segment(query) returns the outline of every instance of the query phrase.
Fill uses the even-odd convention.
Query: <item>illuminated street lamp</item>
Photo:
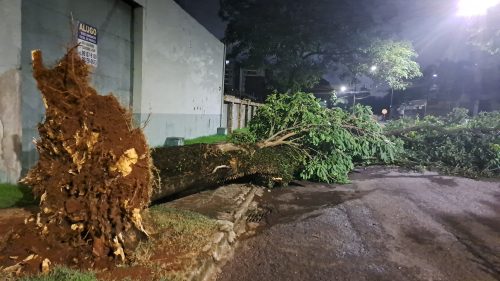
[[[497,5],[500,4],[500,0],[460,0],[458,3],[457,11],[457,15],[459,16],[466,17],[473,17],[485,15],[487,13],[488,9]]]
[[[346,92],[347,91],[347,87],[345,86],[341,86],[340,89],[341,92]]]
[[[386,116],[388,112],[388,110],[384,108],[385,109],[382,109],[383,120],[385,121],[386,120]]]
[[[375,72],[377,70],[377,66],[376,65],[372,65],[374,66],[371,66],[370,70],[371,72]]]

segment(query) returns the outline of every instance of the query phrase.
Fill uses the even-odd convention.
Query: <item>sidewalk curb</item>
[[[215,233],[212,238],[212,241],[205,246],[202,250],[204,252],[211,252],[210,256],[211,258],[201,261],[201,265],[198,270],[194,271],[191,275],[188,280],[197,281],[211,281],[216,280],[217,275],[226,262],[231,259],[238,244],[237,238],[246,232],[246,214],[252,202],[259,187],[253,187],[247,194],[240,194],[237,199],[240,204],[232,216],[232,221],[228,220],[217,220],[219,227],[219,232]]]

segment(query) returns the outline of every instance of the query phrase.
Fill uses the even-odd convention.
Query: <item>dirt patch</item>
[[[8,245],[1,251],[0,262],[5,268],[6,273],[12,272],[18,275],[27,275],[36,274],[42,271],[42,264],[45,259],[49,260],[51,265],[59,264],[82,269],[92,269],[94,264],[91,250],[86,247],[82,247],[76,249],[67,243],[62,243],[47,239],[43,239],[36,228],[30,228],[24,225],[22,221],[11,234],[8,240]],[[105,261],[101,260],[99,266],[103,267]],[[15,247],[10,246],[15,244]]]
[[[92,267],[92,262],[89,258],[88,251],[83,252],[77,251],[63,243],[54,243],[54,241],[48,241],[38,234],[37,228],[30,228],[25,222],[37,212],[37,208],[25,209],[14,209],[8,209],[0,210],[0,263],[4,269],[11,266],[15,273],[27,275],[35,274],[41,271],[41,265],[44,259],[48,258],[52,264],[62,264],[75,267],[88,269]],[[0,277],[4,278],[8,278],[8,273],[0,271]],[[10,244],[16,245],[13,248]]]
[[[6,244],[7,240],[11,233],[12,233],[17,229],[24,225],[24,220],[29,217],[33,213],[28,210],[15,208],[5,209],[0,210],[0,249],[4,248]]]
[[[40,139],[35,143],[41,159],[22,181],[32,187],[35,194],[40,200],[40,211],[29,220],[26,225],[12,234],[8,244],[1,252],[7,257],[0,260],[0,265],[10,266],[14,263],[20,265],[29,273],[40,269],[43,260],[49,259],[51,264],[56,263],[73,264],[82,268],[106,266],[115,258],[124,261],[130,256],[141,237],[143,228],[140,211],[148,206],[151,193],[151,161],[148,147],[142,131],[132,125],[131,114],[119,104],[115,96],[100,96],[89,84],[89,69],[73,47],[52,69],[44,68],[40,50],[32,53],[34,75],[46,108],[46,118],[38,127]],[[32,256],[30,260],[25,262],[9,259],[12,254],[22,259]],[[68,256],[62,255],[66,250],[73,253]]]

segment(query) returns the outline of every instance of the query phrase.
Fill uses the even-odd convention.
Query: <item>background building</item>
[[[37,137],[37,124],[43,120],[44,107],[31,72],[31,49],[42,49],[45,64],[50,66],[63,55],[76,33],[75,24],[82,22],[97,29],[97,66],[94,70],[92,83],[100,94],[113,93],[123,105],[130,108],[139,124],[148,120],[148,124],[144,130],[151,146],[163,145],[166,137],[182,137],[189,138],[216,133],[221,124],[222,116],[224,68],[225,57],[223,44],[183,10],[172,0],[137,1],[119,0],[94,0],[78,1],[56,0],[0,0],[0,181],[16,182],[21,174],[21,167],[26,170],[37,162],[37,153],[32,141]]]

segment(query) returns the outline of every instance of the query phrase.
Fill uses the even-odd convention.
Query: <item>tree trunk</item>
[[[297,149],[286,145],[261,148],[257,145],[249,146],[229,144],[217,144],[211,145],[200,144],[187,146],[162,148],[155,149],[152,153],[153,162],[156,167],[157,182],[153,192],[152,201],[159,200],[177,193],[189,193],[205,189],[231,181],[242,179],[253,181],[257,181],[261,184],[269,185],[276,184],[286,184],[292,180],[301,163],[301,156]]]

